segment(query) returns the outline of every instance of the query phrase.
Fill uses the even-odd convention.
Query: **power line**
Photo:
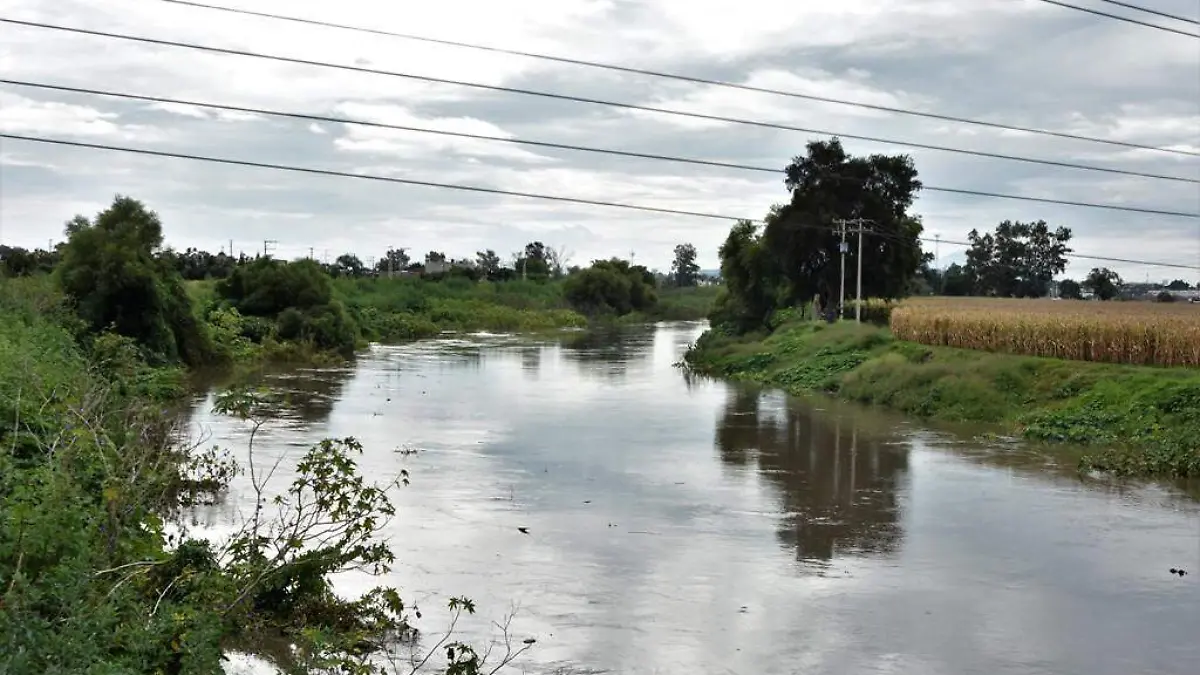
[[[1150,14],[1165,18],[1200,26],[1200,20],[1149,8],[1134,4],[1123,2],[1119,0],[1097,0],[1100,2]]]
[[[869,142],[1034,164],[1170,181],[1197,182],[1193,179],[1068,162],[1026,157],[860,135],[847,134],[762,121],[751,120],[567,95],[520,88],[491,85],[357,66],[346,65],[168,40],[128,35],[0,17],[0,23],[5,23],[136,42],[197,50],[206,52],[249,57],[296,64],[370,74],[398,77],[424,82],[584,103],[674,116],[827,136],[833,136]]]
[[[120,152],[141,155],[292,172],[333,177],[352,178],[387,183],[439,188],[469,192],[587,205],[727,221],[757,220],[732,215],[649,206],[536,193],[513,191],[486,187],[434,182],[270,163],[143,149],[6,133],[0,133],[1,138],[54,145]],[[1187,265],[1162,262],[1133,260],[1071,253],[1067,257],[1192,270],[1200,268]],[[808,224],[804,227],[834,231],[832,227]],[[898,236],[879,231],[879,236],[901,240]],[[969,245],[969,243],[940,239],[941,243]],[[917,238],[924,242],[935,240],[928,238]]]
[[[320,122],[347,124],[444,136],[592,153],[775,174],[779,174],[782,169],[743,164],[557,143],[399,125],[323,115],[289,112],[200,101],[134,94],[86,88],[5,79],[0,78],[2,84],[81,94],[94,95],[166,104],[181,105],[268,116],[274,116]],[[984,197],[1169,216],[1196,217],[1200,214],[1152,208],[1025,196],[978,190],[924,185],[923,189],[935,192]],[[1200,183],[1200,179],[1188,182]]]
[[[1056,0],[1041,0],[1042,2],[1095,15],[1168,32],[1190,37],[1200,39],[1200,34],[1192,33],[1182,30],[1156,24],[1087,7],[1084,7]]]
[[[955,116],[814,95],[790,91],[619,65],[444,39],[272,13],[235,8],[185,0],[160,0],[167,3],[296,23],[391,37],[413,41],[529,58],[567,64],[746,91],[847,106],[890,113],[980,126],[997,129],[1153,151],[1189,156],[1200,156],[1200,152],[1195,152],[1049,130],[998,123]]]

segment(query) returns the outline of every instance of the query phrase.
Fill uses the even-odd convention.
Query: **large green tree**
[[[791,195],[790,202],[771,211],[766,220],[764,244],[778,262],[784,278],[788,281],[787,300],[792,303],[808,301],[819,294],[823,305],[830,305],[841,284],[840,246],[842,239],[836,220],[864,219],[867,230],[862,241],[863,297],[901,297],[922,261],[920,220],[907,213],[922,185],[910,156],[877,154],[858,158],[848,154],[837,138],[808,143],[806,156],[796,157],[785,170],[785,184]],[[853,288],[858,248],[856,234],[847,234],[847,290]]]
[[[109,330],[133,339],[154,359],[199,364],[212,357],[212,346],[195,315],[181,277],[172,260],[160,255],[163,241],[162,225],[158,215],[136,199],[118,195],[111,206],[90,221],[78,215],[66,225],[67,242],[62,248],[62,258],[56,270],[57,279],[66,295],[75,302],[80,317],[96,332]]]
[[[866,230],[862,240],[863,297],[899,298],[910,289],[924,259],[920,243],[921,221],[909,212],[921,184],[910,156],[873,155],[853,158],[836,138],[807,144],[807,154],[796,158],[785,169],[785,184],[791,195],[789,202],[771,208],[760,236],[753,224],[739,221],[721,249],[722,273],[728,292],[720,298],[712,316],[715,323],[726,321],[741,331],[767,325],[775,308],[806,303],[817,297],[825,308],[835,303],[842,281],[841,220],[861,220]],[[846,234],[846,290],[853,293],[858,259],[858,235],[851,231]]]

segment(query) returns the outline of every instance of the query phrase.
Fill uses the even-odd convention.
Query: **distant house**
[[[427,260],[424,265],[423,272],[426,275],[433,275],[444,274],[450,271],[453,265],[451,262],[443,260]]]

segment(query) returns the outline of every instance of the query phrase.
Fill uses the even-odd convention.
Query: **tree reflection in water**
[[[896,554],[903,537],[897,495],[908,487],[908,448],[888,441],[897,439],[895,434],[862,427],[854,416],[824,413],[803,402],[765,395],[755,388],[731,387],[728,402],[716,425],[716,442],[722,461],[731,466],[756,468],[769,484],[778,489],[785,515],[778,535],[784,544],[795,549],[798,560],[825,564],[837,555]]]

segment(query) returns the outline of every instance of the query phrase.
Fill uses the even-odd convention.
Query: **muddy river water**
[[[387,531],[399,561],[388,580],[423,608],[422,629],[441,629],[447,597],[465,594],[478,604],[478,619],[461,625],[467,637],[482,641],[497,633],[488,623],[511,614],[514,638],[538,638],[516,673],[716,674],[723,675],[906,673],[925,675],[981,673],[1114,674],[1200,672],[1200,506],[1173,488],[1134,487],[1081,479],[1035,450],[923,427],[918,423],[828,401],[797,400],[753,387],[687,377],[672,365],[704,327],[686,322],[541,341],[501,336],[478,336],[372,349],[349,368],[279,372],[266,380],[291,394],[287,410],[261,430],[256,448],[262,461],[284,454],[274,485],[291,480],[290,462],[320,438],[354,436],[364,444],[363,469],[383,480],[407,468],[413,482],[394,496],[400,512]],[[238,422],[211,414],[212,395],[196,399],[192,429],[235,451],[245,449],[246,429]],[[252,491],[240,479],[224,504],[192,513],[193,525],[219,533],[246,512]],[[366,582],[355,576],[338,581],[350,593]],[[1180,566],[1193,572],[1184,578],[1167,572]]]

